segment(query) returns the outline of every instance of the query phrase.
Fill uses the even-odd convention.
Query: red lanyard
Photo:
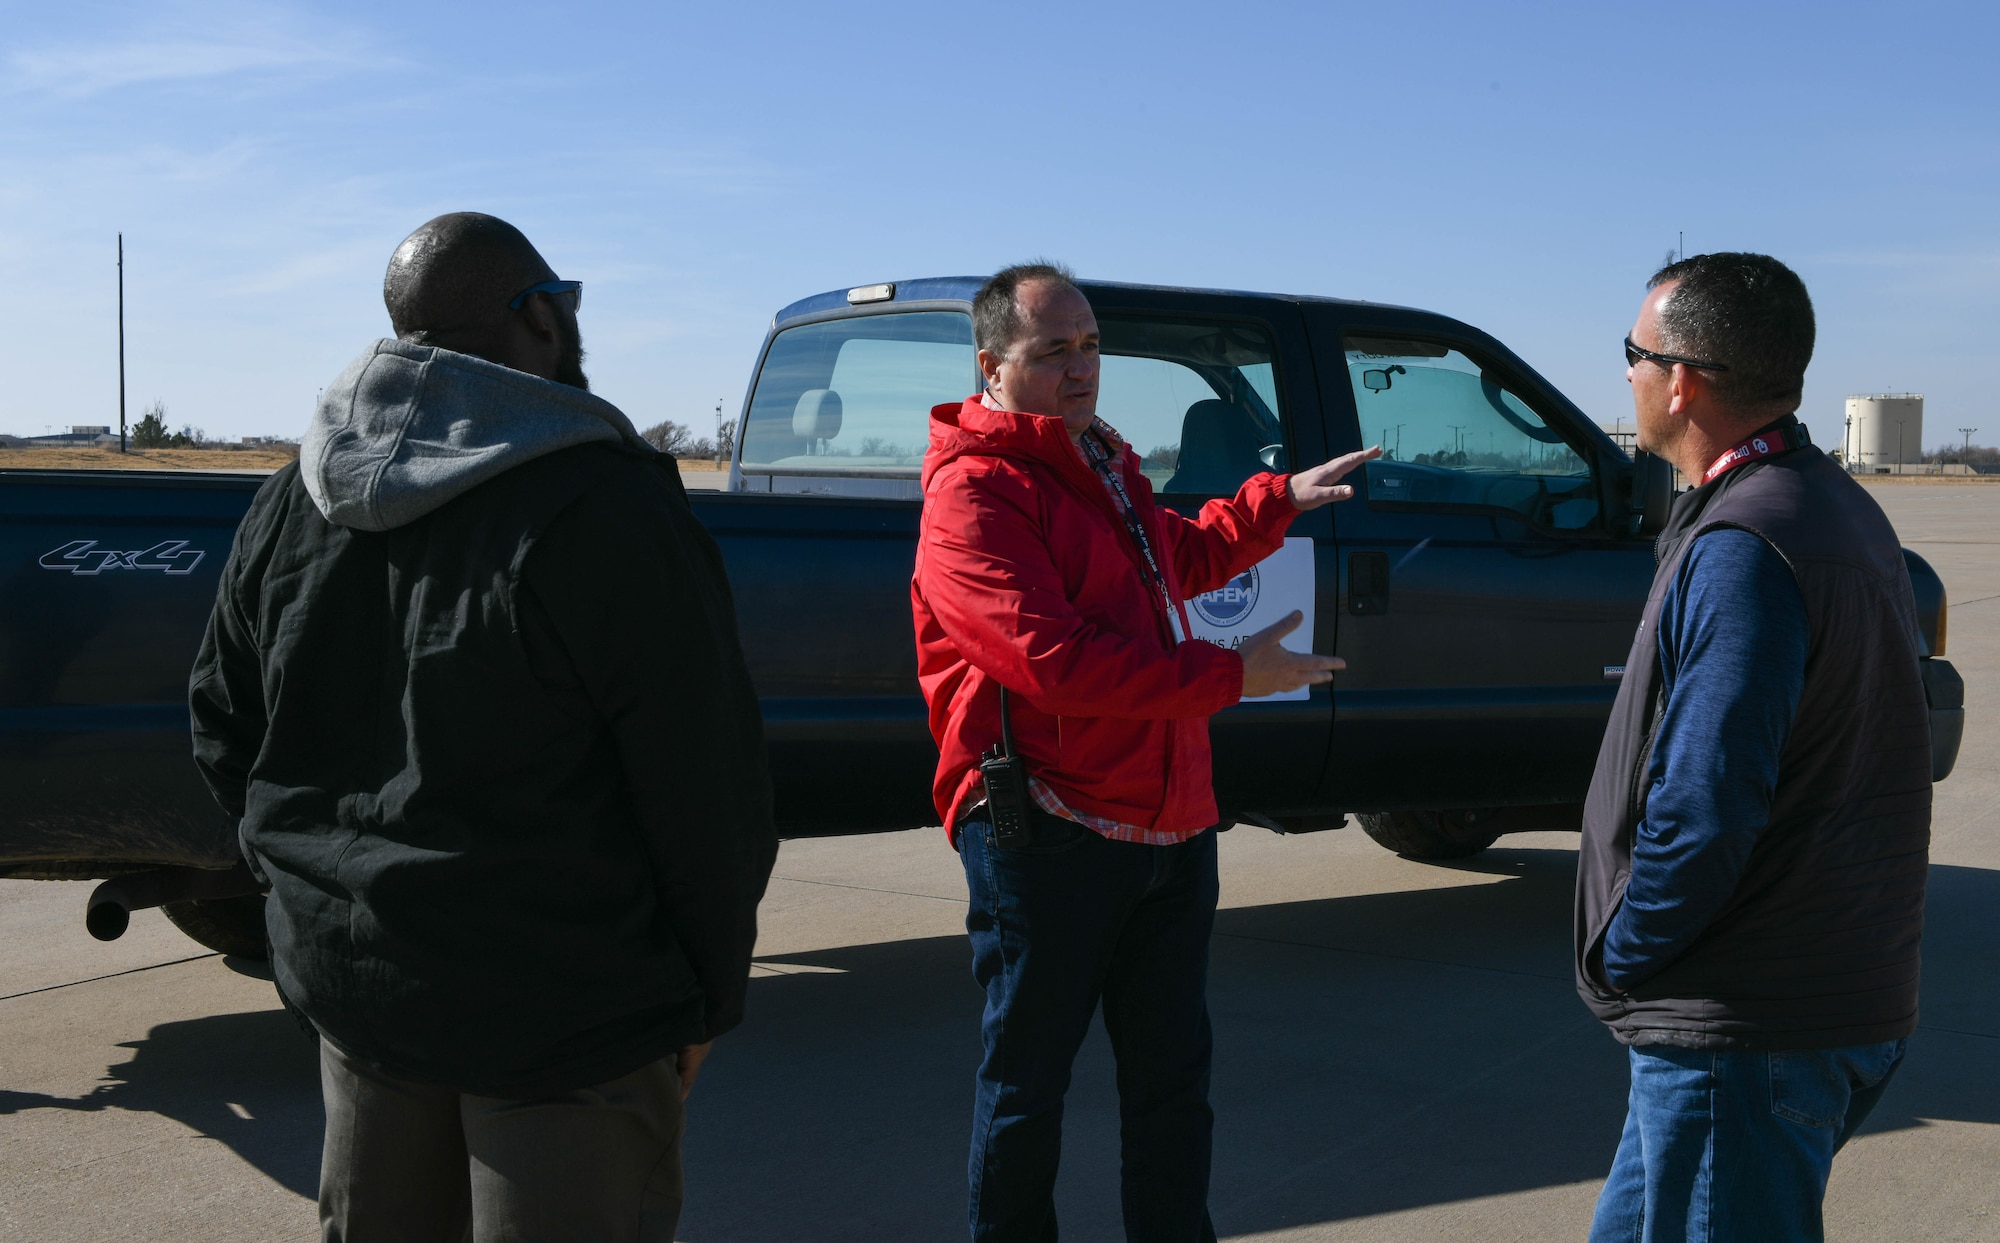
[[[1164,610],[1173,641],[1177,644],[1184,640],[1181,622],[1144,527],[1120,477],[1112,453],[1104,442],[1109,440],[1109,436],[1100,434],[1095,426],[1081,438],[1080,448],[1089,463],[1112,493],[1114,503],[1143,559]]]
[[[1704,486],[1736,467],[1785,451],[1791,447],[1780,431],[1753,436],[1718,457],[1705,473],[1703,480]]]

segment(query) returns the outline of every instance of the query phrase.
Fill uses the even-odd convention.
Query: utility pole
[[[124,454],[127,450],[126,386],[123,311],[124,307],[123,292],[122,230],[118,235],[117,249],[118,321],[119,402],[120,453]]]
[[[1685,260],[1685,248],[1684,241],[1685,237],[1684,230],[1678,232],[1677,256],[1679,260]]]

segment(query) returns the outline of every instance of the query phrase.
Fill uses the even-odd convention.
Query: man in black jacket
[[[1812,305],[1799,277],[1768,255],[1711,253],[1672,264],[1655,275],[1626,348],[1642,447],[1673,461],[1695,486],[1677,499],[1659,547],[1660,562],[1604,741],[1585,813],[1576,896],[1576,976],[1585,1003],[1630,1050],[1631,1082],[1626,1129],[1596,1211],[1592,1240],[1817,1240],[1831,1159],[1880,1099],[1915,1028],[1931,795],[1930,747],[1914,596],[1896,535],[1879,505],[1810,442],[1794,414],[1815,338]]]
[[[320,1030],[327,1116],[320,1212],[327,1240],[541,1239],[670,1240],[679,1211],[682,1102],[713,1039],[740,1021],[759,902],[776,852],[759,712],[739,648],[730,594],[716,547],[691,513],[673,461],[644,444],[618,409],[587,392],[576,316],[581,285],[559,280],[521,233],[495,218],[463,212],[426,223],[394,252],[384,290],[397,339],[376,342],[326,390],[295,465],[261,489],[237,536],[190,688],[197,760],[270,894],[268,922],[278,986]]]

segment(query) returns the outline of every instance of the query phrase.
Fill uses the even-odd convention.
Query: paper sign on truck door
[[[1187,611],[1194,637],[1234,649],[1246,637],[1268,627],[1294,610],[1303,612],[1303,624],[1283,642],[1286,649],[1309,652],[1314,629],[1315,567],[1312,538],[1287,538],[1282,548],[1217,590],[1199,595],[1187,601]],[[1247,701],[1258,702],[1308,699],[1309,687]]]

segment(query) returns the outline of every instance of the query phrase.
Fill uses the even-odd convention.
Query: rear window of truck
[[[745,473],[868,474],[917,477],[928,443],[929,411],[935,405],[959,401],[980,389],[970,317],[958,312],[936,311],[864,316],[809,324],[786,330],[774,338],[757,380],[743,434],[742,468]]]

